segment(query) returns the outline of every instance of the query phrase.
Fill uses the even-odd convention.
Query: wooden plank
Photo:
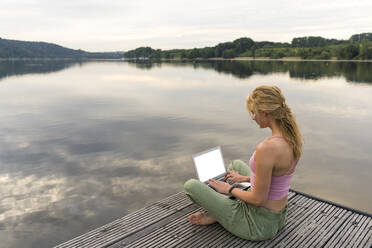
[[[289,204],[288,209],[288,214],[290,217],[292,213],[294,215],[299,214],[290,206],[296,206],[294,205],[301,207],[302,204],[306,204],[307,199],[306,198],[301,196],[297,199],[294,198],[295,195],[294,194],[290,196],[291,198],[291,199],[288,204]],[[235,241],[238,241],[246,243],[249,242],[254,243],[258,243],[256,242],[249,241],[242,239],[239,238],[235,236],[233,244],[234,243],[236,243]],[[225,235],[228,234],[230,235],[230,233],[228,233],[225,229]],[[226,239],[221,242],[225,243]],[[305,206],[307,205],[302,205]],[[235,246],[230,246],[233,247]],[[227,245],[228,247],[228,244]]]
[[[364,237],[366,237],[371,230],[372,228],[372,219],[371,217],[363,216],[359,224],[359,227],[354,237],[350,243],[349,242],[348,247],[358,247],[362,242]],[[358,223],[356,223],[356,226],[358,226]],[[369,238],[371,235],[372,234],[369,234]],[[353,222],[352,224],[354,224]],[[370,245],[371,247],[371,244]]]
[[[176,204],[173,209],[170,207],[163,206],[161,205],[165,210],[171,212],[166,214],[164,212],[155,210],[152,214],[150,213],[151,218],[154,219],[156,218],[156,221],[152,221],[151,223],[148,223],[147,216],[142,216],[138,219],[144,219],[145,221],[138,223],[140,224],[133,227],[129,227],[131,228],[125,231],[127,232],[126,236],[130,235],[133,229],[136,232],[145,228],[160,221],[164,218],[164,214],[167,218],[170,213],[172,215],[174,212],[173,210],[177,210],[176,213],[179,208],[179,204]],[[90,247],[93,248],[98,247],[102,247],[102,244],[107,245],[108,242],[114,243],[123,238],[122,230],[120,229],[116,229],[118,230],[113,231],[108,235],[105,236],[106,240],[104,239],[99,240],[99,242],[95,242],[94,244],[90,244]],[[154,205],[158,205],[160,204],[156,204]],[[181,205],[184,206],[184,204]],[[116,238],[116,240],[113,239]],[[126,224],[127,225],[130,223]]]
[[[336,207],[334,212],[333,210],[329,215],[324,215],[319,218],[316,225],[310,233],[308,237],[299,241],[302,247],[320,247],[324,245],[339,228],[342,223],[349,218],[352,213],[350,211]]]
[[[156,241],[145,247],[164,247],[166,246],[171,247],[175,247],[180,241],[185,239],[189,236],[194,236],[192,235],[196,232],[194,231],[192,226],[188,223],[187,216],[183,216],[185,217],[179,219],[178,225],[173,227],[170,224],[167,228],[167,231],[162,233],[161,236],[155,236],[152,238]],[[197,228],[199,232],[207,231],[209,230],[202,227],[199,227]]]
[[[294,192],[289,192],[288,195],[288,200],[289,200],[297,194]]]
[[[321,203],[317,202],[305,197],[299,195],[295,198],[303,200],[303,204],[300,200],[292,203],[297,203],[294,206],[288,209],[289,210],[287,216],[287,222],[285,226],[273,239],[260,242],[255,246],[259,247],[275,247],[282,243],[286,239],[290,238],[295,229],[299,227],[302,223],[304,219],[306,219],[309,215],[313,215],[322,205]]]
[[[371,247],[372,217],[361,212],[355,213],[337,205],[333,205],[328,202],[323,202],[292,190],[288,195],[287,224],[272,240],[258,242],[241,239],[230,233],[217,223],[207,226],[191,225],[186,217],[190,214],[201,210],[200,206],[194,205],[182,191],[158,202],[134,212],[106,225],[79,236],[56,247],[60,248],[87,247],[91,248],[106,247],[110,248],[131,247],[224,247],[252,247],[256,248],[283,247],[333,247],[337,246],[344,247]]]
[[[359,220],[359,219],[363,216],[354,214],[349,220],[344,222],[339,229],[327,243],[325,246],[326,247],[341,247],[345,241],[346,238],[348,237],[350,230],[349,226],[348,226],[350,222],[352,223]]]
[[[178,236],[182,236],[182,230],[186,233],[193,233],[189,230],[183,230],[188,228],[187,221],[187,216],[192,213],[201,210],[198,206],[194,204],[193,207],[198,207],[195,211],[189,212],[177,218],[172,219],[171,221],[160,227],[155,231],[148,234],[148,235],[136,240],[132,243],[128,243],[126,247],[143,247],[148,243],[156,244],[157,243],[165,241],[164,236],[169,235],[171,239],[178,239]],[[177,236],[175,232],[175,231],[178,231]]]
[[[302,211],[295,211],[295,209],[291,206],[296,206],[296,208],[298,207],[304,210],[308,208],[308,204],[312,201],[304,197],[300,196],[299,197],[296,201],[292,199],[294,201],[289,201],[288,206],[289,204],[288,208],[287,217],[289,221],[287,223],[286,227],[290,225],[291,223],[290,219],[300,217]],[[260,241],[262,242],[244,240],[234,236],[236,238],[231,242],[230,243],[224,242],[226,247],[256,247],[261,246],[259,245],[263,243],[266,241]],[[278,235],[273,238],[274,240],[278,238],[279,237]]]
[[[303,241],[311,236],[312,238],[312,233],[318,226],[318,224],[323,216],[328,213],[333,211],[336,208],[332,206],[327,204],[325,209],[323,210],[325,211],[319,211],[317,215],[310,218],[305,219],[302,224],[302,228],[297,231],[290,241],[286,242],[286,246],[289,247],[295,247],[299,245],[304,245],[307,243]]]
[[[182,229],[187,227],[183,223],[187,218],[189,214],[200,210],[197,205],[192,205],[192,207],[196,208],[195,210],[185,213],[177,218],[173,218],[168,222],[163,225],[158,227],[155,231],[148,233],[147,235],[140,238],[134,240],[134,243],[130,241],[132,237],[128,237],[126,240],[128,241],[126,247],[129,247],[144,246],[145,243],[156,243],[160,241],[161,240],[156,237],[160,237],[163,233],[168,233],[169,231],[176,230],[182,231]],[[178,238],[175,236],[171,237],[174,238]]]
[[[183,217],[172,221],[174,222],[168,224],[161,228],[155,233],[150,234],[149,237],[142,238],[148,243],[170,246],[170,247],[177,243],[179,243],[193,236],[197,233],[199,235],[201,232],[211,230],[205,226],[198,226],[192,225],[188,223],[187,216],[183,216]],[[135,243],[129,245],[128,247],[134,247],[138,246],[147,247],[151,247],[145,243],[136,241]]]
[[[369,217],[365,216],[359,215],[357,219],[355,221],[351,222],[350,221],[346,222],[348,225],[344,227],[347,228],[347,233],[343,236],[345,237],[343,246],[345,247],[348,246],[348,247],[352,246],[355,241],[356,243],[357,238],[361,235],[363,236],[363,229],[360,229],[360,226],[357,224],[361,222],[363,227],[363,224],[368,224],[365,222],[368,222],[367,219]]]
[[[163,200],[144,208],[129,214],[120,219],[114,221],[63,243],[55,247],[58,248],[88,247],[90,248],[106,246],[136,232],[162,219],[163,217],[173,213],[187,206],[184,204],[191,204],[183,192],[180,192]],[[290,198],[296,194],[292,192],[289,196]]]
[[[88,247],[90,248],[107,246],[140,230],[159,221],[164,218],[173,214],[183,208],[192,205],[192,204],[182,191],[165,199],[127,215],[122,218],[77,237],[55,247],[58,248]],[[136,225],[133,227],[132,221],[134,221]],[[146,217],[152,217],[150,218],[144,218]]]
[[[228,237],[220,242],[218,246],[219,247],[223,248],[228,247],[236,247],[233,244],[238,242],[240,240],[236,238],[237,237],[230,233],[229,233],[225,236],[229,236]]]
[[[148,241],[151,235],[153,234],[158,235],[161,231],[164,225],[171,223],[175,226],[178,224],[173,220],[180,219],[186,219],[186,215],[187,216],[191,213],[198,211],[200,211],[200,208],[196,205],[194,204],[184,209],[179,211],[175,214],[166,218],[151,226],[130,236],[125,238],[118,242],[108,247],[111,248],[126,247],[130,247],[134,245],[138,247],[144,242]],[[156,242],[156,238],[155,240],[149,241],[152,242]]]
[[[312,206],[315,202],[305,197],[299,195],[292,199],[288,203],[287,218],[287,222],[284,228],[280,231],[278,233],[273,239],[259,242],[254,241],[250,241],[242,239],[238,239],[238,242],[232,243],[229,247],[264,247],[273,242],[277,243],[287,235],[287,230],[290,230],[293,226],[295,222],[294,220],[299,220],[305,216],[306,216],[305,212],[310,210]]]
[[[350,218],[341,225],[339,229],[331,238],[324,247],[344,247],[348,246],[353,247],[359,247],[360,244],[368,231],[368,226],[372,222],[370,217],[358,214],[353,214]]]
[[[152,244],[156,244],[160,242],[159,240],[161,240],[161,243],[165,244],[168,246],[172,246],[172,244],[176,242],[180,243],[181,240],[177,239],[173,239],[173,237],[176,235],[171,232],[166,232],[161,233],[159,229],[158,232],[154,233],[152,233],[153,237],[152,238],[148,237],[144,237],[140,243],[138,242],[136,242],[126,247],[130,247],[137,246],[142,245],[140,246],[146,245],[146,247],[150,247],[152,246],[147,246],[144,242],[144,240],[147,240],[148,243],[150,239]],[[192,230],[185,230],[185,233],[182,233],[183,238],[184,237]],[[289,197],[290,199],[296,195],[296,193],[292,192],[290,192]],[[182,224],[187,226],[190,225],[186,219],[185,217],[185,222]],[[167,228],[166,225],[165,228]],[[182,234],[178,235],[181,236],[181,235]]]
[[[368,231],[365,236],[363,240],[361,242],[361,244],[360,242],[361,247],[366,247],[371,248],[372,246],[372,226],[370,225],[368,229]]]
[[[164,236],[161,236],[161,241],[159,244],[164,247],[169,245],[172,247],[176,247],[181,243],[188,242],[186,241],[200,240],[200,236],[201,237],[206,233],[213,231],[214,227],[218,224],[211,225],[207,227],[208,226],[200,226],[192,225],[188,222],[187,218],[183,218],[185,219],[181,220],[182,226],[181,230],[179,232],[177,229],[171,230],[170,229],[168,233],[164,233]],[[178,238],[173,238],[175,237],[174,233],[176,233],[177,237]],[[207,228],[210,227],[212,228]]]
[[[214,243],[216,242],[220,242],[221,239],[225,239],[228,238],[228,234],[224,228],[220,225],[216,223],[217,224],[210,225],[211,228],[204,228],[203,232],[200,232],[197,239],[193,238],[191,238],[187,239],[188,242],[179,243],[175,246],[173,247],[201,247],[206,246],[207,243],[210,247],[215,247],[218,245]]]
[[[372,218],[372,214],[370,213],[364,212],[360,210],[345,206],[341,204],[329,201],[330,200],[323,199],[309,194],[292,189],[289,190],[292,192],[294,192],[301,195],[308,197],[308,198],[316,200],[316,201],[325,202],[331,205],[344,209],[346,209],[354,213],[356,213],[368,216]]]
[[[197,246],[205,241],[205,235],[212,237],[215,241],[216,237],[214,231],[218,231],[219,241],[223,243],[228,239],[238,239],[229,233],[225,230],[219,225],[215,224],[218,229],[214,229],[213,225],[205,227],[190,225],[185,216],[185,220],[173,220],[173,222],[181,221],[180,225],[187,228],[181,228],[182,230],[177,229],[173,223],[169,223],[155,232],[148,235],[148,237],[143,237],[142,240],[137,240],[133,243],[126,246],[127,247],[156,247],[161,246],[174,247],[184,247]],[[300,196],[300,200],[298,198],[296,203],[294,199],[292,203],[288,203],[295,205],[297,204],[300,209],[301,205],[301,202],[315,202],[304,197]],[[296,213],[296,211],[292,211],[294,215],[300,213]],[[176,236],[181,237],[176,239],[172,237]],[[289,212],[291,212],[290,207],[289,208]],[[294,194],[290,197],[293,198]],[[221,232],[224,235],[220,235]]]
[[[307,223],[312,220],[318,217],[322,212],[326,211],[331,208],[328,204],[311,200],[312,204],[313,204],[311,208],[307,209],[307,211],[304,211],[303,216],[294,219],[292,226],[286,227],[283,231],[284,235],[279,236],[285,236],[281,239],[279,238],[272,240],[267,241],[265,245],[259,247],[288,247],[288,244],[292,242],[297,238],[303,236],[306,231],[308,227]]]

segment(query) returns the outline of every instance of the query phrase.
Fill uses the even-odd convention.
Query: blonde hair
[[[285,98],[280,89],[276,86],[268,86],[265,85],[257,87],[247,98],[246,101],[246,106],[251,116],[254,113],[265,112],[274,118],[276,123],[280,129],[282,133],[284,138],[291,146],[293,150],[293,155],[295,160],[299,159],[302,153],[302,136],[299,129],[294,116],[290,108],[286,103]]]

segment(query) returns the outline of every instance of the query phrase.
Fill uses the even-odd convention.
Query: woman
[[[302,151],[302,137],[294,117],[280,89],[275,86],[260,86],[253,91],[246,100],[246,106],[252,118],[262,128],[271,128],[272,136],[268,137],[258,145],[249,162],[249,166],[239,160],[234,160],[229,166],[225,178],[237,182],[251,182],[251,189],[247,191],[238,189],[223,181],[209,180],[209,184],[213,187],[215,191],[200,181],[193,179],[186,182],[184,186],[185,193],[194,202],[205,209],[206,211],[195,213],[189,216],[189,220],[192,224],[201,225],[207,225],[218,222],[230,232],[239,237],[250,240],[263,240],[272,238],[285,224],[287,207],[287,198],[291,180]],[[232,194],[237,200],[227,198],[217,192]]]

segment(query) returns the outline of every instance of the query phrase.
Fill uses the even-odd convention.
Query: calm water
[[[219,62],[138,64],[125,62],[96,62],[82,63],[60,62],[34,62],[0,62],[0,190],[0,238],[2,247],[49,247],[67,240],[182,190],[183,183],[195,174],[191,155],[217,145],[221,145],[226,163],[237,158],[247,161],[258,143],[270,134],[269,130],[259,128],[250,118],[245,108],[245,97],[257,86],[263,84],[276,84],[281,88],[296,115],[305,139],[304,153],[292,182],[292,188],[371,213],[372,209],[371,183],[372,111],[372,63],[284,62]]]

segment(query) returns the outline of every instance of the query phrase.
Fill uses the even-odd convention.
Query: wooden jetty
[[[207,226],[199,226],[190,224],[186,218],[189,214],[202,210],[198,205],[192,203],[184,193],[180,192],[158,202],[129,214],[108,224],[86,233],[55,247],[58,248],[91,248],[106,247],[111,248],[144,247],[261,247],[363,247],[372,248],[372,218],[371,214],[363,212],[305,194],[294,190],[290,190],[288,203],[287,224],[273,239],[265,241],[249,241],[236,237],[225,230],[222,226],[217,223]]]

